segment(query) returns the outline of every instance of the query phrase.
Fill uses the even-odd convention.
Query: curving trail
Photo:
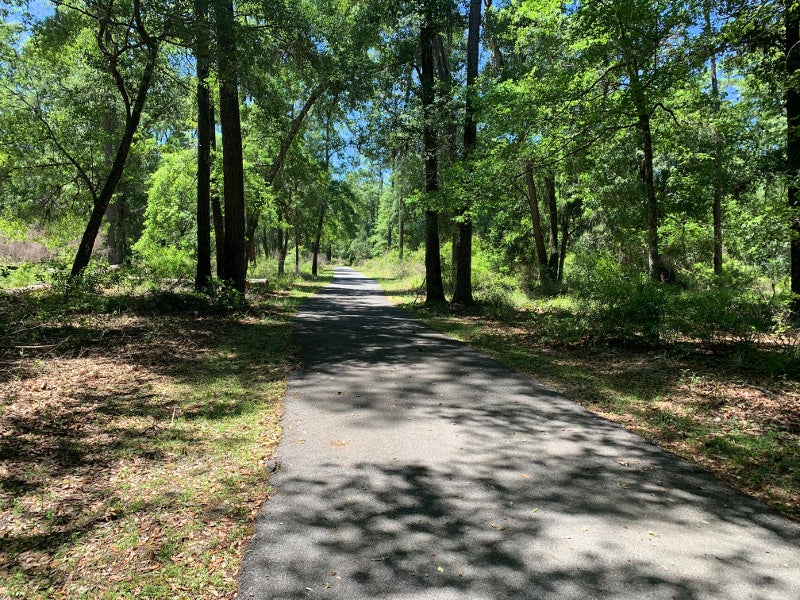
[[[306,352],[305,368],[294,374],[287,393],[283,438],[278,453],[282,465],[272,479],[274,494],[261,511],[240,578],[239,598],[260,600],[313,598],[410,600],[655,598],[800,600],[800,526],[768,512],[763,506],[717,483],[699,469],[596,416],[551,391],[407,317],[387,301],[377,284],[350,269],[337,268],[334,283],[307,303],[298,318],[299,339]]]

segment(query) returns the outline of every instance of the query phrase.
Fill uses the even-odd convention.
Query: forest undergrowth
[[[186,291],[75,290],[68,301],[57,288],[0,295],[0,598],[231,598],[236,590],[235,580],[256,512],[269,495],[268,459],[277,443],[285,379],[297,363],[290,345],[290,328],[298,304],[330,279],[286,278],[250,287],[246,306],[220,288],[210,297]]]
[[[658,299],[662,292],[645,284],[640,294],[635,283],[619,281],[615,298],[587,303],[573,292],[549,297],[530,298],[508,281],[485,286],[492,294],[481,294],[481,280],[496,278],[477,265],[476,306],[469,308],[448,305],[424,306],[420,290],[425,269],[415,261],[384,257],[367,262],[360,270],[379,281],[393,302],[431,326],[473,346],[514,369],[554,389],[597,414],[619,424],[679,456],[701,466],[732,487],[757,498],[789,518],[800,521],[800,360],[797,329],[780,322],[759,330],[756,321],[763,320],[765,307],[728,289],[704,294],[682,289],[662,293],[680,295],[682,299]],[[692,306],[698,306],[693,335],[688,335]]]

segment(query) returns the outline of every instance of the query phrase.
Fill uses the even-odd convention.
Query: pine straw
[[[0,300],[14,316],[0,326],[4,351],[0,353],[0,598],[231,598],[235,592],[235,580],[255,515],[269,494],[266,461],[278,440],[285,377],[294,364],[287,347],[292,311],[291,304],[274,297],[258,300],[249,315],[238,318],[186,312],[175,314],[73,314],[49,320],[33,316],[29,307]]]

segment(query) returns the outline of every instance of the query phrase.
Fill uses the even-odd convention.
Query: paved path
[[[298,319],[300,338],[306,350],[307,365],[292,378],[287,394],[280,469],[273,477],[274,495],[262,510],[240,580],[239,599],[311,598],[411,600],[657,598],[800,599],[800,527],[766,512],[762,506],[716,483],[702,472],[518,374],[407,317],[389,304],[374,282],[349,269],[337,268],[334,283],[306,304]]]

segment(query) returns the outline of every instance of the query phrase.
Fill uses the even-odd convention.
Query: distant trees
[[[472,239],[495,271],[523,273],[532,288],[554,294],[599,256],[612,256],[620,266],[667,284],[690,272],[717,282],[746,271],[768,279],[778,293],[800,292],[799,145],[796,138],[798,8],[795,2],[631,0],[562,3],[554,0],[517,0],[500,4],[443,0],[344,2],[324,0],[274,6],[224,0],[56,2],[49,13],[31,21],[9,19],[0,32],[0,202],[4,218],[55,224],[64,238],[80,238],[71,271],[75,277],[86,267],[100,235],[114,260],[125,260],[129,248],[155,262],[170,240],[195,258],[195,285],[202,290],[214,272],[240,292],[259,255],[269,255],[283,271],[289,251],[306,252],[318,268],[322,252],[353,258],[425,245],[426,300],[472,303]],[[163,235],[158,221],[173,209],[185,214],[186,186],[192,187],[191,244],[181,228]],[[185,179],[186,157],[195,156],[195,181]]]

